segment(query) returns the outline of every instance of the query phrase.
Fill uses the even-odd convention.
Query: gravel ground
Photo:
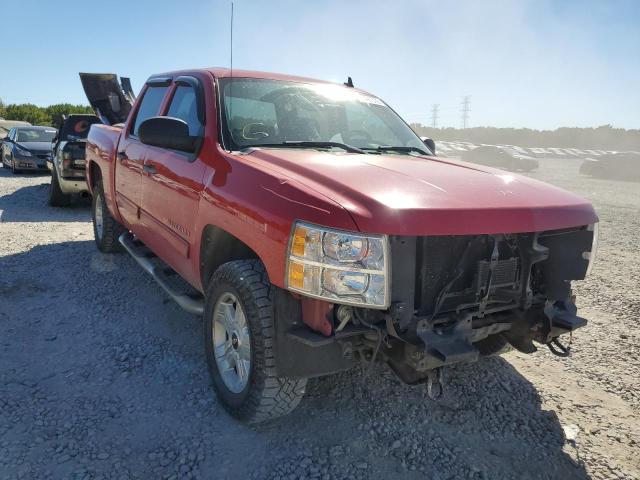
[[[424,388],[401,385],[383,366],[369,374],[359,370],[311,381],[305,398],[293,415],[267,425],[250,428],[233,421],[218,404],[210,388],[201,341],[200,319],[180,311],[128,256],[99,254],[93,243],[88,205],[57,209],[46,206],[48,175],[12,175],[4,168],[0,172],[0,478],[114,478],[386,479],[391,478],[428,479],[640,478],[640,262],[638,234],[640,230],[640,185],[577,177],[578,161],[545,159],[535,176],[583,195],[594,201],[601,218],[601,246],[592,278],[577,287],[579,307],[591,323],[575,335],[573,358],[562,360],[542,349],[530,356],[514,353],[446,370],[446,397],[437,403],[426,399]]]

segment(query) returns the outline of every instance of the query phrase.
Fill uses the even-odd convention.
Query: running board
[[[150,260],[149,250],[142,244],[134,239],[133,235],[129,232],[125,232],[119,236],[119,241],[125,249],[137,262],[146,272],[150,274],[172,299],[183,309],[189,313],[196,315],[202,315],[204,310],[204,303],[202,299],[192,297],[185,293],[176,291],[170,284],[167,278],[167,273],[170,269],[172,275],[177,273],[167,267],[161,267],[154,264]]]

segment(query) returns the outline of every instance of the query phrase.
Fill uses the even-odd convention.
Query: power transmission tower
[[[461,108],[461,112],[462,128],[465,129],[467,128],[468,124],[470,109],[470,100],[471,96],[469,95],[465,95],[467,96],[462,97]]]
[[[439,104],[432,104],[431,124],[432,128],[437,128],[438,115],[439,109]]]

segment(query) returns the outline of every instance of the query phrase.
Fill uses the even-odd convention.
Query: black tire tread
[[[249,389],[245,400],[238,406],[230,405],[221,399],[224,407],[232,416],[246,423],[259,423],[274,419],[288,414],[297,406],[304,395],[307,379],[296,379],[277,376],[275,365],[273,296],[275,287],[271,285],[263,265],[259,260],[240,260],[226,263],[219,267],[214,273],[207,290],[205,313],[210,319],[216,299],[211,297],[220,284],[231,285],[239,294],[251,332],[252,340],[251,346],[253,354]],[[204,342],[209,342],[211,324],[204,319]],[[207,355],[210,370],[215,376],[215,360]],[[221,397],[218,387],[214,381],[214,386]]]
[[[50,206],[58,207],[67,206],[71,203],[71,199],[70,195],[66,194],[61,190],[60,186],[57,172],[54,165],[52,173],[50,187],[49,186],[48,202]]]
[[[124,250],[118,239],[121,234],[127,230],[117,221],[113,218],[106,204],[104,197],[104,190],[101,182],[99,181],[94,188],[94,194],[92,200],[92,216],[95,242],[99,250],[104,253],[118,253]],[[101,240],[98,238],[95,220],[95,206],[97,201],[102,201],[104,232]]]

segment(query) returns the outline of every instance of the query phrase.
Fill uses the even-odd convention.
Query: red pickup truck
[[[483,166],[436,157],[432,141],[423,142],[399,116],[379,98],[353,87],[291,76],[213,68],[151,75],[135,103],[114,75],[82,74],[83,84],[97,115],[107,124],[92,125],[87,142],[87,183],[93,195],[93,219],[96,245],[102,252],[128,251],[186,311],[203,316],[204,345],[213,385],[223,406],[233,415],[246,422],[264,421],[287,413],[299,403],[309,377],[331,374],[363,363],[386,362],[405,383],[427,383],[431,397],[440,395],[442,367],[501,352],[508,345],[527,353],[535,351],[534,341],[565,357],[570,351],[557,339],[587,323],[577,315],[570,282],[584,279],[594,258],[598,219],[590,203],[570,193],[534,180]]]

